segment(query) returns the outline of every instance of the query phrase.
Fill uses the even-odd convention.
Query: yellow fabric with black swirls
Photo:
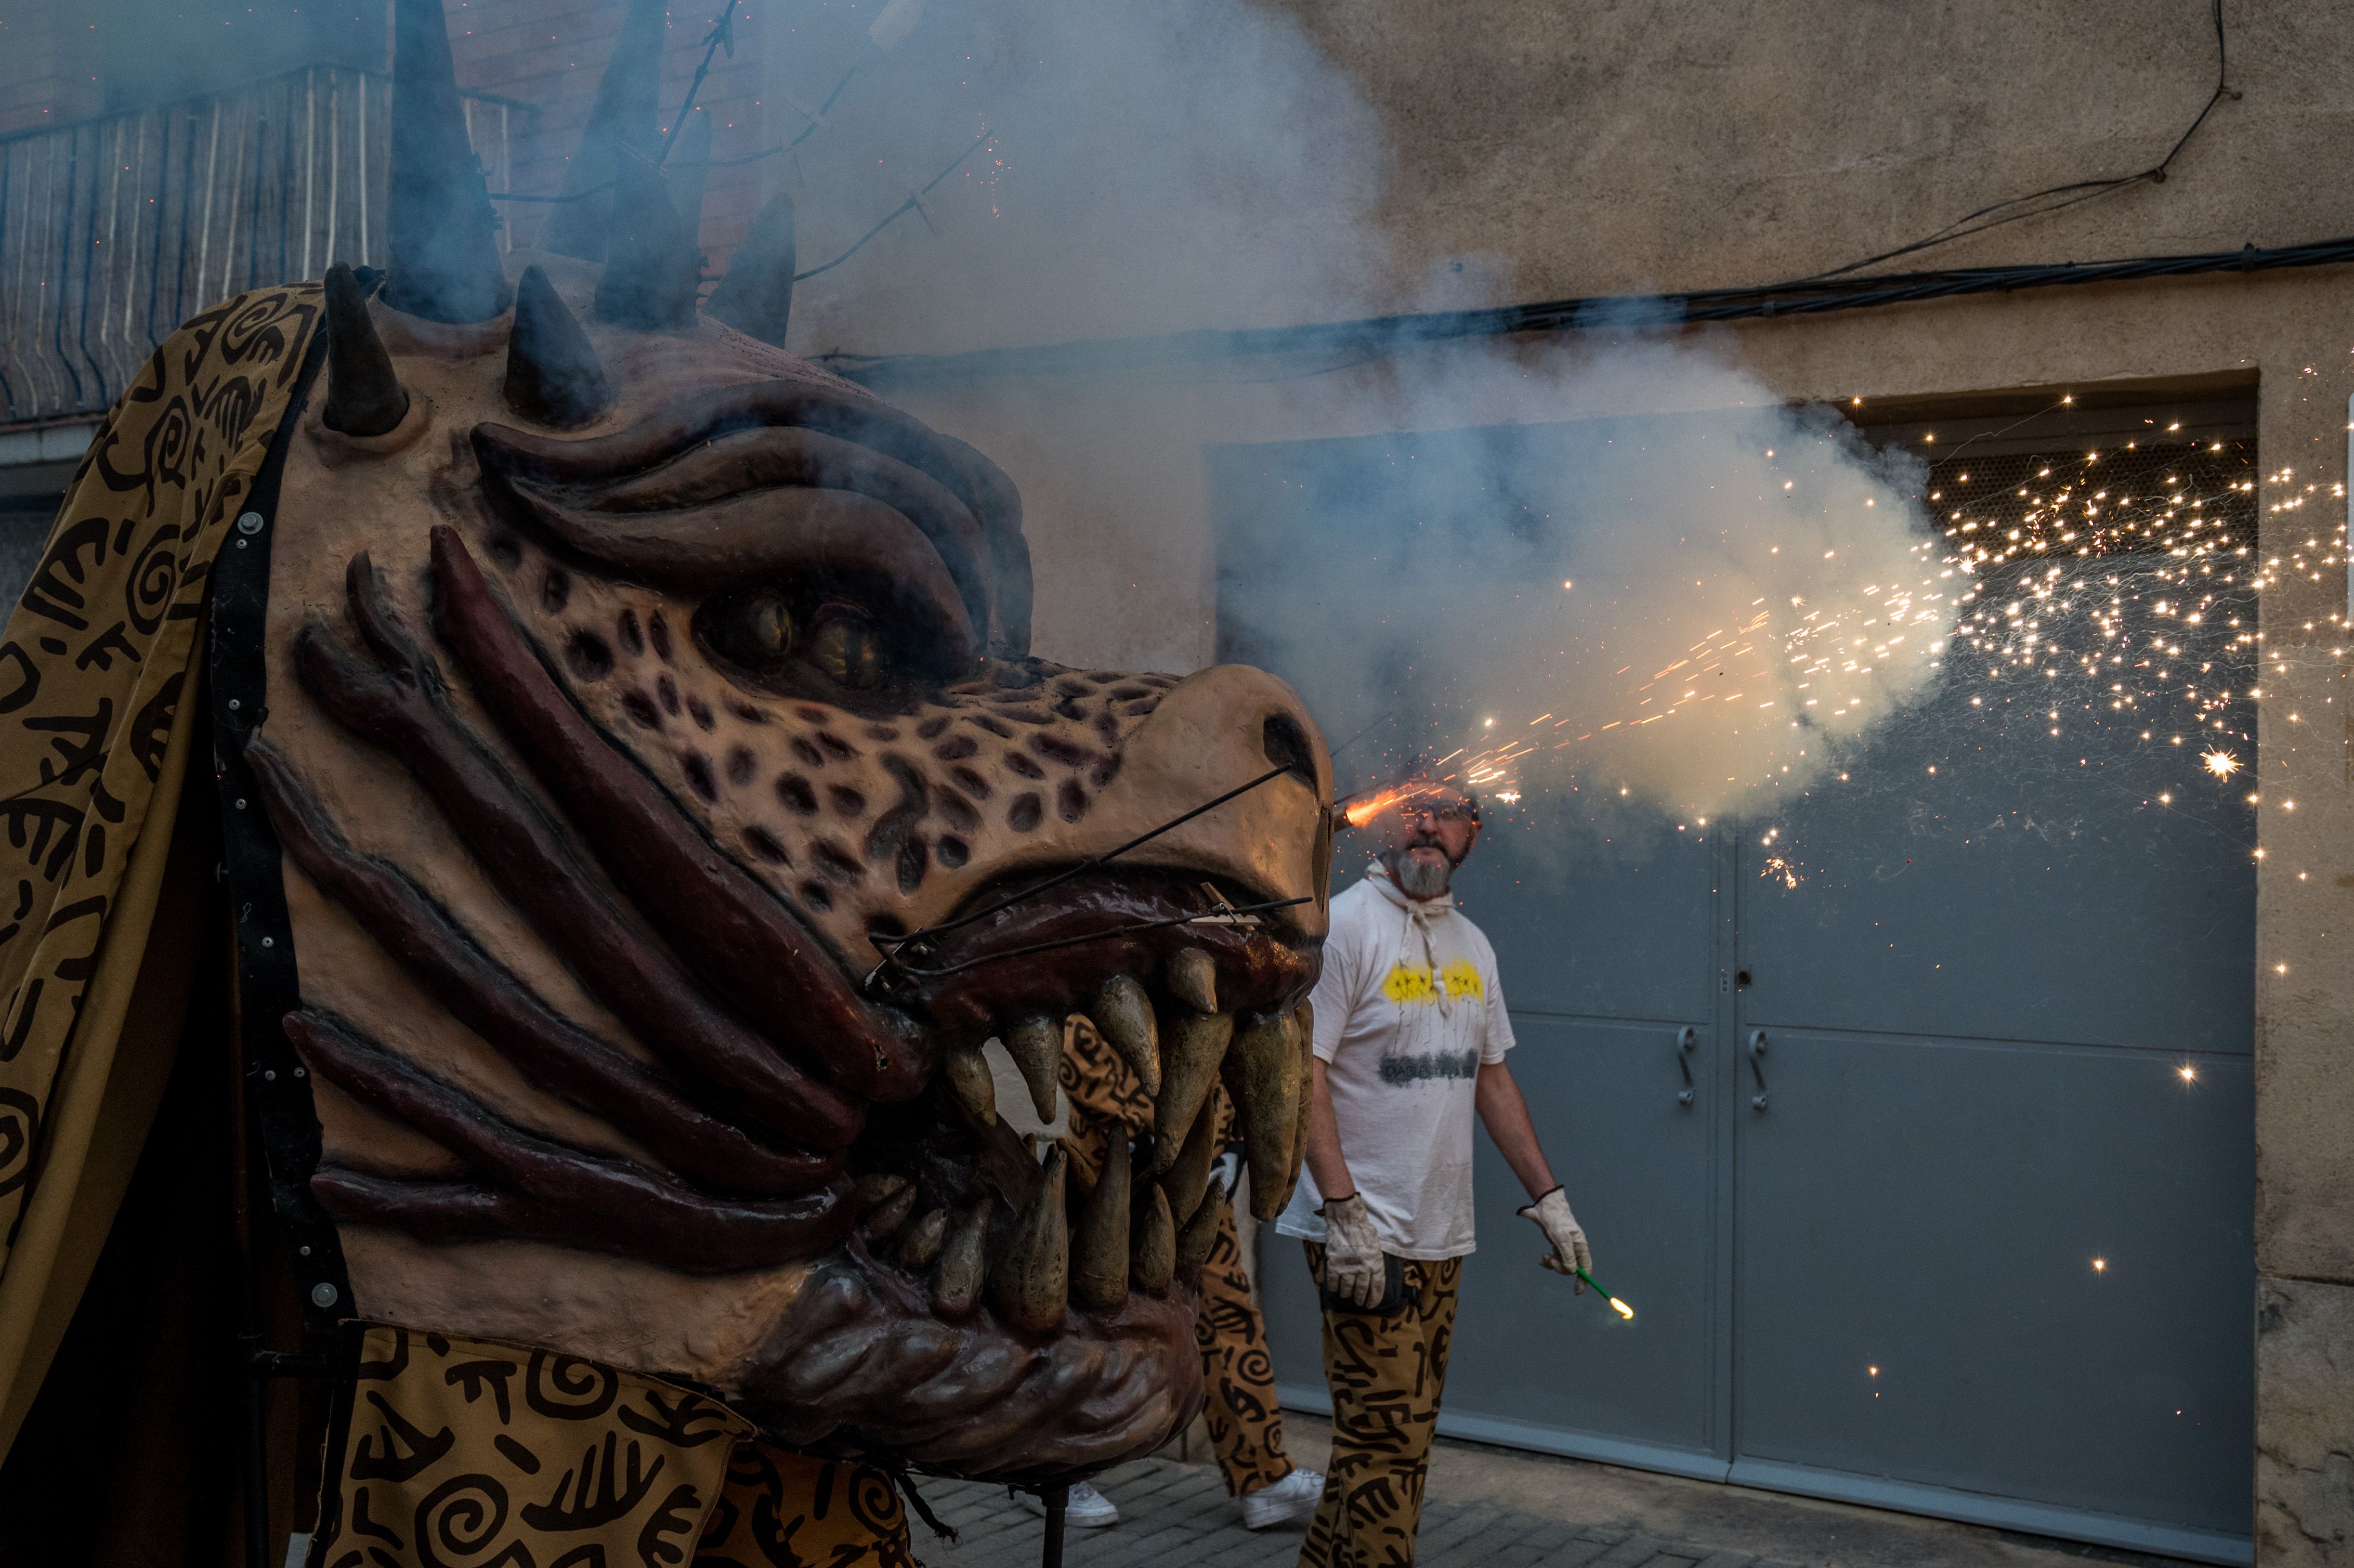
[[[705,1531],[693,1568],[921,1568],[912,1552],[906,1515],[891,1475],[872,1466],[798,1454],[755,1438],[737,1446],[728,1467],[725,1489]]]
[[[346,1418],[339,1424],[328,1496],[308,1568],[687,1568],[729,1478],[731,1457],[754,1428],[715,1399],[657,1380],[543,1350],[385,1325],[366,1328]]]
[[[1322,1314],[1322,1360],[1332,1403],[1332,1435],[1326,1486],[1299,1554],[1299,1568],[1410,1568],[1415,1561],[1428,1464],[1452,1343],[1462,1258],[1403,1261],[1409,1304],[1394,1317],[1325,1306]],[[1304,1245],[1311,1281],[1324,1277],[1325,1248],[1313,1241]]]
[[[1205,1397],[1204,1417],[1221,1477],[1230,1496],[1246,1496],[1287,1478],[1297,1467],[1286,1455],[1265,1325],[1246,1272],[1231,1204],[1220,1209],[1216,1236],[1202,1271],[1194,1338],[1204,1366]]]
[[[165,340],[104,420],[76,473],[35,571],[0,638],[0,1452],[14,1436],[79,1298],[161,1094],[182,1007],[133,1006],[155,910],[169,894],[162,883],[193,717],[196,661],[212,560],[231,535],[292,399],[321,305],[320,284],[256,290],[200,314]]]

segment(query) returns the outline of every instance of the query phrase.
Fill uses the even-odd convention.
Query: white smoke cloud
[[[1081,662],[1205,662],[1212,640],[1190,609],[1216,569],[1200,519],[1299,453],[1257,441],[1400,432],[1388,460],[1368,453],[1364,493],[1281,511],[1287,546],[1226,586],[1228,631],[1303,686],[1335,743],[1386,712],[1394,720],[1347,760],[1362,779],[1404,750],[1517,753],[1480,782],[1488,791],[1620,790],[1679,812],[1726,810],[1755,789],[1799,785],[1934,680],[1956,597],[1907,472],[1866,451],[1835,417],[1795,408],[1734,363],[1729,341],[1616,327],[1532,345],[1489,339],[1414,350],[1365,365],[1193,365],[1066,381],[891,388],[891,395],[998,456],[1024,489],[1040,568],[1040,652]],[[797,170],[804,266],[830,259],[986,127],[994,139],[925,202],[930,223],[904,219],[844,266],[804,286],[795,347],[927,353],[1218,327],[1294,324],[1509,300],[1510,268],[1491,258],[1459,257],[1409,273],[1381,223],[1389,136],[1425,131],[1382,121],[1290,16],[1235,0],[1174,7],[999,0],[930,10],[889,56],[872,56]],[[790,70],[794,96],[822,95],[848,57],[818,52]],[[1409,534],[1365,548],[1374,511],[1413,511]],[[1241,488],[1205,479],[1204,451]],[[1384,461],[1414,465],[1404,490]]]

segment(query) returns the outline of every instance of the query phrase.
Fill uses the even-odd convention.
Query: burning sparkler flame
[[[1345,803],[1341,810],[1349,827],[1360,827],[1384,810],[1415,800],[1449,793],[1442,784],[1430,781],[1418,781],[1381,790]]]
[[[2228,778],[2239,768],[2240,763],[2234,755],[2217,749],[2203,754],[2202,760],[2209,770],[2219,778]]]
[[[1607,1303],[1626,1320],[1632,1320],[1635,1315],[1633,1308],[1622,1300],[1615,1297],[1610,1297]]]

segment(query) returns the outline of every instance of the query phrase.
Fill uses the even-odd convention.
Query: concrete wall
[[[1498,301],[1769,282],[1815,272],[1908,243],[1986,204],[2061,182],[2134,173],[2158,161],[2215,84],[2215,35],[2202,2],[1934,5],[1839,3],[1447,6],[1434,0],[1294,0],[1293,8],[1383,113],[1396,172],[1382,213],[1400,288],[1457,254],[1482,256]],[[2263,552],[2285,564],[2263,601],[2258,1018],[2258,1300],[2250,1306],[2259,1388],[2258,1561],[2271,1565],[2354,1562],[2354,760],[2343,537],[2349,392],[2354,392],[2354,268],[2004,294],[1717,330],[1717,348],[1787,398],[1912,397],[2253,370],[2259,375]],[[1392,365],[1263,383],[1246,373],[900,390],[895,396],[1003,461],[1023,489],[1039,573],[1039,648],[1075,663],[1192,668],[1212,656],[1214,556],[1200,452],[1204,443],[1365,433]],[[2272,245],[2353,235],[2354,81],[2354,10],[2226,1],[2231,88],[2167,178],[1888,264],[1894,269],[2063,261]],[[1490,366],[1469,378],[1447,424],[1641,411],[1644,396],[1554,395],[1560,378]],[[1511,349],[1524,366],[1592,352],[1575,335]]]
[[[13,0],[0,15],[0,134],[41,129],[96,113],[104,98],[98,72],[102,48],[99,27],[84,7],[70,6],[62,0]]]

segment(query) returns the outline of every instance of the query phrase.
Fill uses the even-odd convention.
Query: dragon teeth
[[[1164,1191],[1156,1184],[1148,1189],[1145,1196],[1138,1202],[1134,1218],[1130,1277],[1136,1287],[1156,1296],[1166,1291],[1173,1276],[1176,1255],[1176,1231]]]
[[[985,1239],[993,1200],[985,1193],[974,1200],[959,1217],[939,1255],[932,1277],[932,1298],[937,1313],[953,1319],[968,1315],[977,1304],[985,1276]]]
[[[1161,1092],[1155,1098],[1155,1172],[1166,1171],[1174,1161],[1209,1097],[1235,1026],[1231,1015],[1183,1015],[1165,1020],[1166,1047]]]
[[[1119,975],[1103,983],[1090,1015],[1099,1033],[1140,1077],[1148,1095],[1156,1095],[1161,1086],[1161,1072],[1157,1029],[1150,1001],[1142,984],[1132,976]]]
[[[1168,1195],[1172,1213],[1193,1214],[1199,1206],[1211,1178],[1211,1169],[1216,1156],[1214,1116],[1197,1114],[1193,1128],[1159,1181]]]
[[[1280,1012],[1258,1017],[1237,1033],[1223,1062],[1223,1076],[1235,1104],[1244,1132],[1252,1188],[1250,1207],[1254,1217],[1267,1222],[1280,1213],[1289,1181],[1289,1150],[1298,1112],[1296,1050],[1291,1015]]]
[[[1223,1190],[1205,1190],[1198,1205],[1177,1235],[1174,1250],[1174,1266],[1181,1270],[1197,1270],[1204,1266],[1214,1246],[1221,1210],[1227,1201]]]
[[[1085,1306],[1115,1310],[1126,1301],[1129,1287],[1130,1177],[1127,1128],[1115,1122],[1108,1138],[1100,1177],[1082,1201],[1076,1224],[1071,1238],[1070,1284],[1072,1296]]]
[[[997,1121],[994,1079],[985,1055],[979,1048],[960,1047],[947,1052],[944,1068],[947,1083],[960,1111],[975,1128],[986,1129]]]
[[[918,1218],[901,1234],[897,1248],[897,1257],[902,1266],[911,1270],[920,1271],[928,1267],[941,1253],[947,1240],[950,1221],[949,1212],[944,1208],[932,1208]]]
[[[1041,1014],[1020,1020],[1003,1036],[1006,1050],[1019,1070],[1030,1093],[1040,1123],[1053,1123],[1056,1113],[1057,1072],[1064,1046],[1064,1027],[1055,1020]]]
[[[1203,948],[1192,948],[1178,950],[1168,959],[1164,971],[1164,981],[1171,994],[1198,1013],[1210,1014],[1217,1012],[1215,988],[1215,964],[1210,954]]]
[[[1061,1323],[1067,1305],[1070,1261],[1068,1228],[1065,1210],[1066,1154],[1058,1144],[1047,1156],[1037,1190],[1017,1219],[1003,1252],[988,1272],[989,1295],[999,1315],[1016,1328],[1030,1332],[1044,1332]]]
[[[1291,1139],[1285,1160],[1285,1178],[1278,1212],[1288,1205],[1301,1171],[1312,1099],[1314,1022],[1312,1004],[1303,1000],[1292,1012],[1295,1048],[1294,1086],[1296,1114]]]
[[[870,1244],[878,1246],[898,1232],[912,1212],[918,1196],[916,1187],[903,1179],[896,1179],[901,1183],[889,1196],[869,1210],[861,1222],[863,1231]]]

